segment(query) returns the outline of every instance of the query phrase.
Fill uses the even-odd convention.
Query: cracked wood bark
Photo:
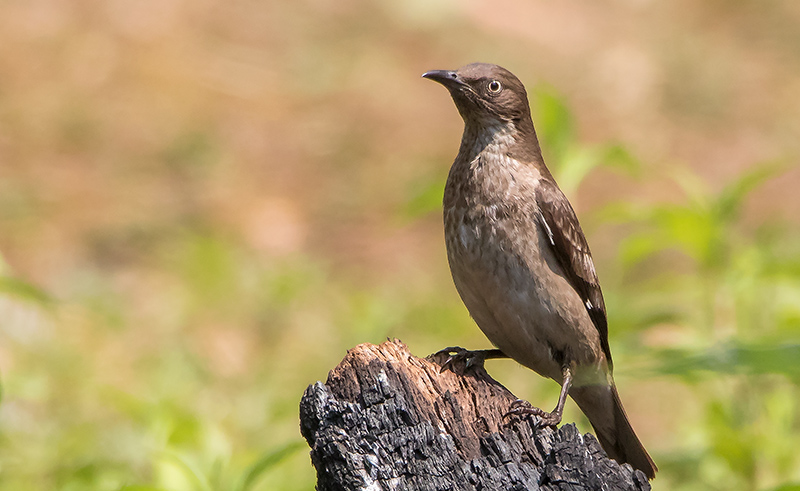
[[[440,373],[440,360],[416,358],[397,339],[379,345],[363,344],[349,350],[342,362],[330,372],[327,382],[310,385],[304,393],[300,406],[301,431],[311,448],[311,460],[318,473],[317,490],[342,490],[650,490],[645,474],[607,458],[594,436],[580,434],[572,423],[557,428],[535,428],[530,418],[502,417],[516,397],[480,368],[469,368],[464,374],[463,365]]]

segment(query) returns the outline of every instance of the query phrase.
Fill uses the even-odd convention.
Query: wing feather
[[[539,222],[546,232],[554,254],[564,270],[568,280],[580,296],[595,326],[600,334],[601,345],[610,367],[612,362],[608,340],[608,329],[605,305],[589,247],[573,208],[563,193],[554,182],[544,177],[540,182],[536,195]]]

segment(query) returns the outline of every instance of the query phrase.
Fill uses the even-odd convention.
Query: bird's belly
[[[533,223],[510,223],[496,220],[478,225],[472,221],[463,220],[455,226],[447,227],[448,258],[456,288],[473,318],[492,343],[520,363],[543,375],[560,381],[564,364],[591,365],[597,363],[597,353],[601,353],[598,334],[579,296],[565,278],[546,244],[546,238],[539,233]]]

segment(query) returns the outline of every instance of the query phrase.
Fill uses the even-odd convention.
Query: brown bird
[[[463,351],[459,355],[478,361],[488,358],[509,357],[563,386],[556,408],[550,413],[530,406],[524,411],[539,415],[543,424],[554,425],[560,423],[566,396],[570,395],[590,421],[605,452],[620,463],[628,463],[653,479],[657,468],[636,435],[626,415],[613,380],[605,305],[589,248],[574,210],[545,165],[532,120],[525,86],[511,72],[497,65],[474,63],[454,71],[436,70],[422,75],[447,87],[465,124],[459,151],[449,173],[444,194],[444,224],[447,254],[455,287],[476,323],[499,350]]]

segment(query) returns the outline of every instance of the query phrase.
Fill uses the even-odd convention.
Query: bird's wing
[[[553,251],[564,271],[568,280],[580,296],[595,326],[599,330],[601,345],[611,368],[611,357],[608,339],[608,331],[605,305],[589,247],[572,206],[554,181],[545,178],[540,180],[536,195],[539,222],[546,232]]]

